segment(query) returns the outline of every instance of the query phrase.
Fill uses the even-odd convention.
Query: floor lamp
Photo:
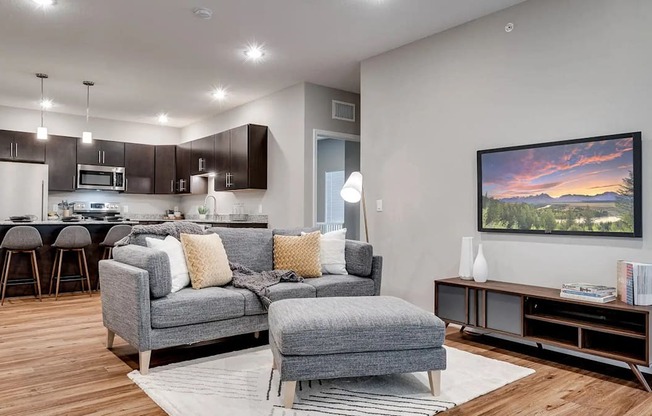
[[[367,219],[367,214],[365,198],[363,186],[363,177],[361,173],[356,171],[351,173],[342,188],[340,193],[345,202],[356,203],[362,200],[362,207],[363,213],[366,242],[369,242]]]

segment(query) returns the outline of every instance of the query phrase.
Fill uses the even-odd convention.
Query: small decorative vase
[[[458,274],[460,278],[466,280],[472,280],[473,276],[472,272],[473,270],[473,237],[463,237],[462,239],[459,270]]]
[[[207,216],[206,214],[199,214],[199,219],[201,220],[205,220]]]
[[[476,282],[483,283],[487,281],[488,277],[488,267],[486,259],[483,252],[483,245],[479,243],[478,254],[473,265],[473,271],[472,269],[473,278]]]

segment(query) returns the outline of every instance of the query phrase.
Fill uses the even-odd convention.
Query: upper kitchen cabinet
[[[191,171],[191,175],[200,175],[215,171],[215,134],[201,139],[195,140],[191,142],[191,160],[190,165]]]
[[[93,142],[89,144],[82,143],[81,138],[77,144],[77,164],[97,165],[101,165],[121,167],[125,167],[125,144],[121,142],[108,141],[102,140],[93,140]]]
[[[41,163],[45,163],[45,141],[36,140],[36,134],[34,133],[0,130],[0,160],[24,162]]]
[[[173,194],[177,191],[175,189],[176,169],[176,146],[172,145],[159,145],[155,147],[155,194]]]
[[[180,145],[176,146],[176,191],[181,194],[190,193],[191,160],[191,142],[187,142]]]
[[[125,143],[124,146],[124,162],[126,178],[125,189],[125,193],[140,194],[149,194],[154,193],[155,183],[155,156],[156,150],[155,146],[140,144]]]
[[[75,155],[77,142],[77,138],[50,135],[46,145],[45,162],[48,166],[49,186],[49,191],[74,191],[76,188],[76,176],[77,172],[76,159],[70,155]]]
[[[268,127],[259,125],[249,124],[216,135],[216,148],[215,152],[217,173],[214,184],[215,191],[229,191],[247,189],[267,189],[267,153]]]

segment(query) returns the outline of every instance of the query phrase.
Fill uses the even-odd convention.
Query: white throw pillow
[[[345,247],[346,229],[341,229],[326,233],[321,235],[320,242],[320,258],[322,270],[322,274],[344,275],[348,274],[346,269],[345,252]]]
[[[172,280],[172,293],[177,292],[190,284],[189,274],[183,249],[181,242],[172,236],[168,236],[163,240],[147,237],[146,240],[147,247],[165,252],[168,256],[170,263],[170,269]]]

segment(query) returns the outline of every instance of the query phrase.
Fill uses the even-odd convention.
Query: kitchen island
[[[104,239],[110,228],[118,224],[127,224],[131,225],[164,223],[164,219],[156,219],[152,218],[117,222],[111,222],[100,220],[84,220],[76,222],[65,222],[60,220],[50,221],[36,221],[25,223],[17,223],[10,221],[0,221],[0,241],[3,239],[9,229],[16,226],[26,225],[35,227],[39,232],[43,241],[43,247],[37,251],[37,260],[39,267],[41,285],[44,297],[48,293],[50,278],[56,249],[52,245],[63,228],[73,225],[80,225],[86,227],[91,235],[92,243],[86,250],[90,278],[93,290],[97,287],[98,272],[98,264],[104,249],[99,245]],[[181,220],[203,224],[209,227],[216,226],[246,228],[266,228],[268,223],[241,221],[225,221],[222,217],[214,220]],[[9,278],[31,277],[31,265],[28,255],[15,255],[12,260]],[[75,275],[79,274],[76,257],[71,254],[66,254],[62,268],[62,275]],[[28,296],[34,294],[32,285],[7,286],[7,297],[18,296]],[[81,282],[61,282],[60,293],[81,291]]]

